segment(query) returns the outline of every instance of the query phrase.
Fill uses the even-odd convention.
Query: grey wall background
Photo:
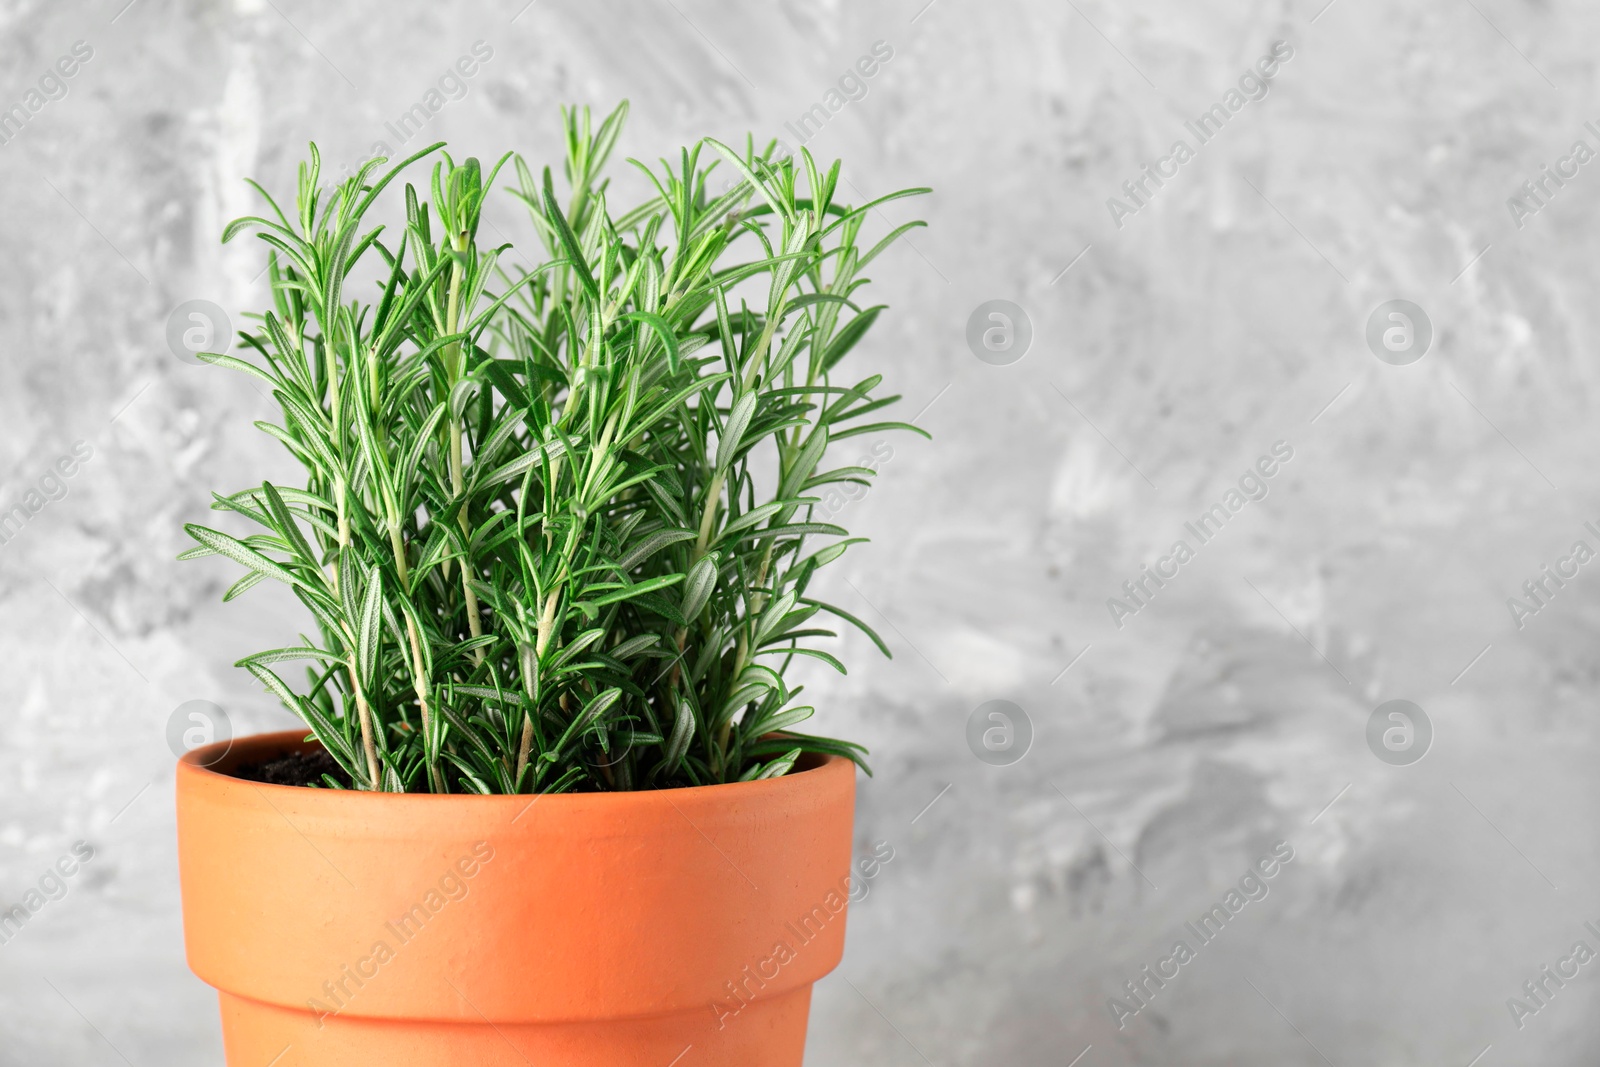
[[[185,700],[214,700],[247,732],[286,720],[230,662],[299,625],[292,606],[258,589],[248,607],[219,604],[224,568],[171,562],[212,489],[250,485],[283,465],[270,441],[240,427],[272,410],[243,378],[176,360],[163,339],[169,313],[190,298],[243,310],[264,299],[255,249],[216,241],[223,222],[254,207],[244,176],[286,191],[309,138],[337,165],[356,161],[480,39],[494,55],[419,136],[490,158],[507,148],[554,161],[560,102],[634,103],[621,152],[651,159],[701,135],[777,137],[880,40],[894,56],[809,142],[865,196],[925,183],[937,194],[878,220],[929,219],[873,271],[892,310],[858,361],[886,373],[936,440],[890,439],[878,486],[839,514],[876,543],[837,567],[829,590],[884,630],[895,660],[848,640],[851,678],[814,677],[825,725],[871,743],[878,776],[861,784],[859,839],[891,841],[896,856],[852,914],[847,960],[817,991],[808,1064],[1590,1064],[1600,1031],[1598,964],[1587,966],[1519,1025],[1506,1001],[1600,926],[1596,704],[1600,582],[1588,565],[1519,629],[1507,602],[1600,521],[1594,233],[1600,164],[1584,166],[1519,227],[1506,200],[1596,132],[1595,7],[1570,0],[1210,0],[738,4],[693,0],[313,4],[303,0],[0,4],[0,107],[20,102],[79,40],[94,54],[0,151],[0,509],[22,503],[77,441],[93,453],[0,551],[0,902],[18,901],[78,839],[95,855],[0,953],[0,1064],[218,1064],[215,999],[182,962],[166,721]],[[1277,39],[1293,46],[1264,100],[1249,102],[1119,229],[1105,203],[1225,93]],[[1107,1001],[1158,959],[1280,839],[1295,850],[1269,887],[1120,1029]],[[1294,456],[1138,613],[1115,624],[1106,605],[1279,440]],[[1433,324],[1430,350],[1408,367],[1379,362],[1363,337],[1372,310],[1394,298],[1415,301]],[[1424,708],[1435,734],[1425,760],[1401,767],[1378,759],[1365,737],[1374,708],[1399,697]],[[1020,305],[1034,333],[1025,357],[1002,367],[978,360],[964,338],[970,315],[992,298]],[[975,708],[1012,700],[1032,723],[1031,749],[1008,767],[980,762],[965,738]],[[530,233],[508,201],[497,218],[515,238]]]

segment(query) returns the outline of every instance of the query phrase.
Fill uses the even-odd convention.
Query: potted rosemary
[[[178,768],[179,852],[189,964],[219,991],[229,1064],[342,1064],[800,1064],[812,984],[840,960],[850,886],[855,744],[795,731],[812,712],[785,674],[799,656],[845,668],[817,644],[840,619],[880,641],[861,621],[809,591],[816,573],[860,540],[810,514],[823,486],[870,479],[871,469],[826,464],[831,442],[906,426],[881,420],[880,377],[846,378],[842,363],[883,310],[859,301],[863,270],[907,227],[861,241],[871,208],[837,201],[838,166],[706,141],[651,169],[644,202],[616,211],[601,175],[626,116],[626,104],[594,127],[587,111],[566,113],[564,182],[510,154],[488,169],[431,147],[392,167],[381,159],[326,189],[314,144],[290,214],[257,185],[270,210],[230,224],[223,240],[251,231],[266,244],[273,303],[232,354],[201,357],[260,379],[283,411],[279,422],[257,422],[306,468],[303,486],[260,484],[213,499],[235,532],[190,524],[191,556],[222,555],[245,568],[225,601],[268,579],[286,584],[310,614],[310,634],[240,660],[306,727],[190,751]],[[539,241],[520,249],[484,238],[482,208],[501,176],[526,208]],[[427,157],[432,179],[420,189],[396,179]],[[740,179],[724,193],[708,176],[724,162]]]

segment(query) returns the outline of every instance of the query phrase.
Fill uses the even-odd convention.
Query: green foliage
[[[223,554],[247,569],[225,600],[268,578],[287,584],[316,620],[317,636],[240,661],[307,724],[358,789],[509,793],[640,789],[725,782],[783,775],[805,751],[862,757],[860,745],[792,732],[810,713],[784,671],[801,654],[845,669],[812,641],[834,635],[826,620],[861,621],[807,594],[815,573],[859,540],[810,516],[822,486],[871,477],[863,467],[825,468],[829,442],[905,426],[867,419],[898,398],[878,395],[879,375],[846,384],[839,365],[882,310],[860,304],[861,272],[906,226],[863,251],[857,239],[877,203],[852,208],[834,201],[839,169],[705,141],[655,171],[637,163],[656,195],[613,216],[600,175],[627,114],[625,104],[593,130],[588,111],[567,113],[566,193],[509,154],[486,173],[475,158],[458,165],[437,144],[385,171],[377,159],[333,190],[322,189],[318,151],[300,168],[296,215],[288,218],[261,188],[273,215],[235,220],[223,240],[250,229],[268,245],[273,306],[243,338],[248,357],[204,356],[266,382],[283,411],[280,423],[258,423],[306,467],[304,488],[260,486],[214,500],[258,528],[243,538],[191,524],[192,556]],[[531,270],[509,246],[480,246],[483,202],[506,163],[544,249]],[[403,185],[404,229],[391,241],[369,216],[403,168],[435,155],[428,198]],[[718,196],[707,179],[725,161],[743,179]],[[292,687],[278,672],[287,661],[308,661],[305,688]]]

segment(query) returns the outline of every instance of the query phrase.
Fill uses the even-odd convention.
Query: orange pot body
[[[487,1067],[800,1067],[812,984],[835,967],[842,956],[851,873],[854,767],[834,756],[780,778],[732,785],[632,793],[492,797],[377,794],[256,784],[229,776],[232,767],[312,746],[296,731],[237,740],[223,757],[215,745],[186,754],[177,771],[179,858],[188,962],[196,974],[219,991],[227,1063],[236,1067],[343,1067],[364,1062],[394,1067],[472,1064]]]

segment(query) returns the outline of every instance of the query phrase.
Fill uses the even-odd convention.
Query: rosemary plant
[[[510,153],[486,172],[474,158],[457,165],[437,144],[388,169],[380,158],[332,189],[323,188],[316,145],[301,168],[293,217],[255,182],[271,213],[230,223],[222,240],[253,230],[267,245],[273,304],[241,338],[245,358],[210,353],[202,358],[260,378],[283,410],[281,423],[256,422],[305,465],[304,487],[258,485],[213,502],[261,528],[241,537],[193,524],[186,558],[221,553],[246,568],[225,601],[270,578],[287,584],[315,620],[317,635],[239,661],[301,718],[346,775],[323,784],[386,791],[518,793],[659,788],[781,776],[807,751],[863,758],[860,745],[793,732],[812,713],[784,672],[801,655],[846,668],[816,643],[830,617],[858,627],[889,653],[866,623],[807,592],[816,572],[861,539],[810,517],[820,486],[870,479],[869,468],[824,466],[828,445],[852,436],[913,427],[873,418],[899,397],[878,395],[881,376],[842,382],[840,365],[884,309],[857,301],[863,271],[912,221],[868,247],[858,243],[871,209],[912,189],[854,208],[835,201],[839,167],[704,141],[655,170],[633,161],[655,190],[643,203],[614,214],[601,175],[626,117],[626,103],[594,128],[587,110],[566,112],[565,192]],[[483,202],[504,169],[543,246],[531,270],[513,264],[511,246],[481,240]],[[405,184],[403,226],[391,241],[375,216],[402,169],[433,156],[430,197]],[[718,196],[708,179],[722,160],[742,179]],[[304,690],[281,677],[282,663],[308,660]]]

